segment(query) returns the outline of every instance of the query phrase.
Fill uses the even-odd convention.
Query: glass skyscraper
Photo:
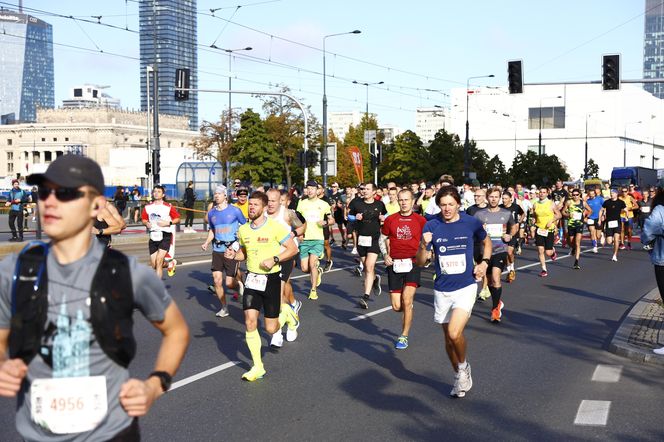
[[[175,101],[175,91],[176,69],[190,69],[190,88],[197,88],[197,31],[196,0],[140,0],[139,6],[141,105],[143,111],[147,111],[146,67],[152,65],[157,69],[158,77],[159,113],[189,117],[191,130],[198,131],[198,97],[196,93],[191,93],[187,101]],[[149,90],[152,96],[152,84]]]
[[[646,0],[645,5],[646,10],[645,17],[643,69],[644,69],[643,78],[659,78],[664,80],[664,0]],[[645,83],[644,88],[655,96],[661,99],[664,98],[664,83]]]
[[[36,111],[37,107],[50,108],[55,107],[54,90],[54,69],[52,29],[51,25],[37,18],[21,13],[3,9],[0,13],[0,115],[2,123],[23,122],[34,122],[36,118]]]

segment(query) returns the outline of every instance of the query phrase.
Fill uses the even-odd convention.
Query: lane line
[[[577,412],[574,422],[575,425],[594,426],[606,426],[611,405],[611,401],[582,400]]]
[[[368,318],[372,316],[377,315],[384,312],[392,310],[392,306],[389,306],[369,313],[354,317],[348,320],[351,321],[357,321]]]
[[[613,383],[619,382],[622,372],[624,366],[618,365],[608,365],[598,364],[594,372],[592,377],[592,381],[598,382]]]
[[[240,364],[240,361],[231,361],[220,365],[183,379],[173,383],[170,389],[170,391],[174,390],[187,385],[201,379],[212,375],[219,372]]]

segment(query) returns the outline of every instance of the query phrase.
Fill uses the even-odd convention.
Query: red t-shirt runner
[[[423,228],[426,223],[426,219],[421,215],[414,213],[405,217],[398,212],[387,217],[384,222],[381,233],[389,238],[390,250],[390,256],[394,259],[403,259],[410,258],[414,259],[420,242]]]

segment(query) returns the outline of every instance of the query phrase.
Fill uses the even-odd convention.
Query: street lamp
[[[626,167],[626,157],[627,151],[626,147],[627,141],[627,128],[629,125],[636,124],[640,124],[644,121],[639,121],[629,122],[625,124],[623,141],[624,141],[623,163],[623,167]]]
[[[369,118],[369,86],[375,85],[379,85],[384,84],[384,81],[374,82],[370,83],[368,82],[359,82],[354,79],[353,84],[363,85],[366,89],[366,98],[365,123],[368,128]],[[378,184],[378,167],[377,145],[377,141],[374,142],[375,150],[373,154],[375,158],[375,162],[376,166],[374,170],[374,184]],[[369,149],[371,155],[371,140],[369,140]]]
[[[604,109],[599,111],[595,111],[586,113],[585,124],[585,155],[583,175],[584,175],[584,180],[588,178],[588,119],[591,114],[600,113],[605,113]]]
[[[541,156],[542,154],[542,101],[548,99],[559,99],[563,97],[559,95],[560,96],[552,97],[546,97],[540,98],[539,105],[539,127],[538,148],[538,155]]]
[[[475,76],[467,78],[466,99],[466,129],[464,145],[464,178],[469,178],[470,161],[469,130],[469,88],[470,80],[474,79],[485,78],[494,78],[494,73],[489,75]]]
[[[361,34],[360,29],[347,32],[325,35],[323,38],[323,137],[322,142],[323,146],[321,160],[321,174],[324,188],[327,188],[327,165],[328,161],[327,142],[328,137],[327,116],[326,78],[326,49],[325,42],[327,38],[337,36],[352,34]]]

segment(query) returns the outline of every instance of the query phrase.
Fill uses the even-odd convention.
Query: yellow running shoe
[[[318,298],[318,297],[317,293],[315,289],[312,289],[310,292],[308,299],[313,300],[317,300]]]
[[[317,270],[318,270],[316,287],[320,286],[320,285],[322,281],[322,269],[319,264],[318,266],[317,264]]]
[[[480,291],[478,296],[481,300],[485,300],[491,297],[491,293],[487,286]]]
[[[266,373],[264,367],[258,367],[254,366],[248,371],[242,375],[242,379],[249,382],[252,382],[257,380],[263,378]]]
[[[167,275],[170,277],[172,277],[175,275],[176,271],[176,260],[174,259],[168,263],[167,271]]]

